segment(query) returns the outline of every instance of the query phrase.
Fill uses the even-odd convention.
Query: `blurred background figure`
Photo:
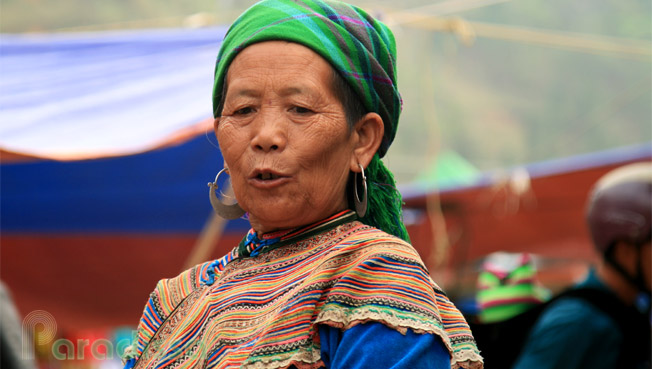
[[[478,287],[477,300],[479,311],[478,318],[479,322],[486,323],[496,322],[511,318],[524,312],[540,304],[549,298],[550,292],[540,285],[536,278],[536,268],[531,255],[527,253],[515,253],[497,252],[488,256],[483,264],[483,268],[478,277]]]
[[[32,340],[22,336],[27,332],[23,332],[21,324],[21,319],[8,290],[4,284],[0,280],[0,367],[7,369],[31,369],[36,368],[33,359],[28,355],[22,355],[24,343]]]
[[[563,368],[650,368],[650,295],[651,273],[652,163],[646,162],[624,166],[609,172],[597,182],[589,198],[587,213],[588,225],[596,250],[602,256],[596,266],[591,269],[586,279],[574,287],[569,294],[556,299],[546,308],[533,328],[514,369]]]
[[[529,328],[533,326],[550,297],[550,292],[539,283],[535,259],[528,253],[494,252],[486,257],[478,275],[476,301],[477,314],[469,317],[473,333],[479,348],[485,360],[485,369],[509,368],[515,360],[519,353],[522,345],[518,343],[523,341],[527,336]]]

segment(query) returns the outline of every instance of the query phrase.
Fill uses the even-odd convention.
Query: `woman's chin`
[[[336,212],[346,207],[346,203],[344,199],[338,201],[332,200],[321,202],[314,199],[299,201],[300,196],[265,196],[263,197],[256,197],[257,201],[247,201],[247,203],[241,204],[248,213],[248,217],[253,228],[260,233],[265,233],[277,230],[293,228],[313,223],[330,216]],[[252,200],[253,196],[248,198]]]
[[[301,219],[305,217],[301,214],[297,213],[298,209],[293,208],[273,206],[263,209],[258,208],[249,212],[249,219],[252,226],[257,232],[267,233],[271,231],[296,227],[302,225]]]

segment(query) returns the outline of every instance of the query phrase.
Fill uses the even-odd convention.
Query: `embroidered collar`
[[[236,248],[224,257],[213,261],[207,268],[205,277],[201,277],[203,284],[210,287],[215,281],[217,271],[223,270],[226,265],[235,259],[249,257],[255,257],[262,253],[269,251],[290,243],[299,241],[357,219],[357,214],[351,210],[344,210],[318,222],[308,225],[296,228],[267,233],[260,236],[251,228],[247,234]]]

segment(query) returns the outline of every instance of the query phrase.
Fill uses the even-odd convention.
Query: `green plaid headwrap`
[[[362,101],[367,111],[378,113],[384,121],[385,131],[378,153],[380,157],[384,156],[396,134],[402,101],[396,85],[396,48],[394,36],[387,26],[373,18],[361,9],[345,3],[333,1],[316,1],[264,0],[251,7],[236,20],[227,33],[220,50],[217,61],[213,94],[214,116],[218,116],[217,108],[222,96],[223,84],[230,64],[238,53],[246,47],[257,42],[273,40],[283,40],[299,43],[311,49],[328,61],[347,81]]]

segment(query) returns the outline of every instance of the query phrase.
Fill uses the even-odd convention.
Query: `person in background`
[[[211,203],[219,215],[232,220],[246,214],[252,228],[224,258],[203,263],[174,278],[161,280],[146,304],[135,345],[127,352],[126,368],[336,368],[357,369],[482,368],[482,362],[465,319],[431,278],[409,239],[401,218],[401,199],[391,174],[381,161],[395,136],[402,102],[396,84],[396,46],[391,30],[359,8],[341,2],[310,0],[265,0],[254,5],[239,17],[227,32],[217,59],[213,97],[216,136],[225,162],[224,173],[230,176],[237,205],[225,205],[216,197],[217,179],[210,186]]]
[[[592,291],[591,299],[568,296],[554,300],[544,311],[531,331],[523,349],[513,368],[518,369],[537,369],[552,368],[581,369],[650,368],[650,308],[651,268],[652,163],[647,162],[627,165],[609,172],[596,183],[589,198],[587,212],[587,221],[595,248],[601,257],[595,268],[591,269],[586,279],[573,288]]]
[[[516,253],[496,252],[487,256],[483,264],[482,269],[478,276],[478,291],[476,296],[479,312],[477,319],[480,323],[492,323],[506,320],[516,316],[544,302],[550,298],[550,292],[537,281],[537,271],[531,255],[527,253]]]
[[[550,292],[539,283],[533,257],[527,253],[494,252],[486,257],[478,277],[476,297],[476,314],[468,317],[477,345],[483,356],[485,368],[490,369],[501,369],[510,368],[518,355],[529,330],[534,324],[550,296]],[[504,344],[509,341],[509,345]]]
[[[0,280],[0,367],[10,369],[36,369],[36,364],[33,355],[33,348],[31,344],[33,337],[30,335],[34,332],[26,332],[22,324],[19,313],[14,303],[10,292],[4,283]],[[27,343],[31,347],[24,347]],[[27,334],[29,337],[23,336]]]

